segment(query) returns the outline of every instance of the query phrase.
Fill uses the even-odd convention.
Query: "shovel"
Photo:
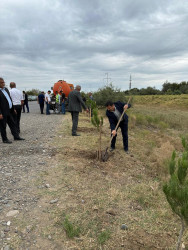
[[[103,162],[107,161],[108,157],[109,159],[108,150],[109,146],[108,146],[104,152],[103,154],[102,152],[101,158]],[[122,113],[120,118],[119,119],[117,124],[115,128],[116,133],[118,128],[118,127],[124,115],[126,110],[124,109],[123,113]],[[111,143],[114,136],[112,135],[110,139],[110,143],[109,144],[111,147]],[[131,97],[130,97],[127,103],[127,105],[128,105],[131,99]]]

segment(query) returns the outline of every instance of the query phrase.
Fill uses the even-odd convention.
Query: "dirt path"
[[[22,217],[27,217],[27,213],[33,210],[37,205],[39,197],[36,191],[36,181],[41,172],[46,170],[49,161],[56,150],[53,146],[49,148],[49,143],[53,140],[58,126],[63,122],[63,116],[53,114],[49,116],[39,114],[39,105],[35,102],[30,102],[30,113],[22,113],[21,122],[21,135],[26,141],[13,141],[11,145],[0,143],[0,234],[0,246],[2,247],[9,246],[9,242],[13,240],[14,236],[20,233],[20,240],[24,239],[25,235],[24,233],[19,232],[18,228],[20,223],[13,223],[14,216],[7,216],[8,213],[17,214],[17,218]],[[7,127],[8,137],[12,141],[12,135]],[[31,226],[29,221],[25,226]]]

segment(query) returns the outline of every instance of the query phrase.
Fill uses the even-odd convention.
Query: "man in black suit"
[[[25,113],[25,105],[27,109],[27,113],[29,113],[29,109],[28,100],[28,96],[24,90],[23,93],[23,98],[24,102],[23,107],[23,113]]]
[[[75,89],[69,93],[68,100],[68,111],[71,112],[72,118],[72,136],[80,136],[77,134],[77,130],[78,122],[79,112],[82,112],[82,106],[88,113],[88,109],[87,109],[85,104],[82,98],[80,93],[81,87],[82,86],[77,85]]]
[[[106,109],[107,107],[106,114],[109,120],[111,131],[111,133],[113,137],[111,144],[111,148],[110,151],[113,151],[115,148],[116,139],[117,135],[115,128],[122,114],[124,109],[126,110],[132,106],[129,104],[123,103],[119,101],[114,103],[110,101],[109,100],[106,104]],[[119,128],[120,126],[121,130],[123,139],[123,144],[125,152],[128,153],[128,115],[125,113],[118,127]]]
[[[5,143],[12,143],[9,139],[8,141],[6,130],[6,125],[8,124],[10,128],[11,132],[14,137],[14,140],[24,140],[23,138],[19,137],[19,136],[16,124],[13,117],[13,113],[15,112],[12,100],[11,99],[10,94],[7,88],[5,88],[5,84],[4,79],[0,77],[0,126],[1,136],[4,144]]]

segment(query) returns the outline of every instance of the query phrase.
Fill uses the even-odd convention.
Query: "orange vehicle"
[[[65,99],[65,104],[66,108],[68,104],[67,102],[67,98],[69,94],[73,89],[74,91],[74,85],[63,80],[59,80],[58,82],[54,83],[54,85],[51,89],[53,90],[53,94],[55,95],[52,95],[51,100],[50,106],[50,110],[53,110],[55,114],[57,110],[56,109],[56,90],[59,94],[61,90],[63,90],[63,94],[64,92],[66,98]]]
[[[59,82],[54,83],[53,90],[54,95],[56,95],[56,91],[58,91],[59,94],[62,89],[64,93],[67,98],[69,94],[73,89],[74,91],[74,85],[66,82],[67,81],[61,80],[57,81]]]

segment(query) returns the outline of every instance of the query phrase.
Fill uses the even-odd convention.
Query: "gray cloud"
[[[105,72],[108,72],[114,85],[119,86],[123,89],[128,89],[130,73],[132,76],[132,85],[138,88],[152,86],[160,88],[167,79],[173,82],[187,81],[188,75],[187,71],[188,43],[187,33],[188,29],[188,1],[162,0],[137,0],[133,1],[129,0],[104,1],[98,0],[43,0],[39,1],[9,0],[0,0],[0,48],[1,60],[0,64],[1,74],[7,82],[14,81],[23,89],[37,88],[48,90],[53,83],[60,79],[64,79],[75,84],[80,83],[84,91],[95,90],[104,85]]]

